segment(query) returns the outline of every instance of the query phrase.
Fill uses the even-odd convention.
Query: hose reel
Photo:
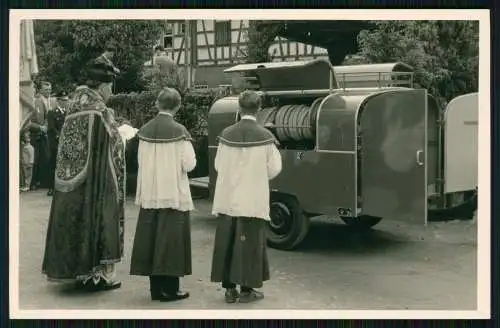
[[[280,106],[264,108],[257,115],[257,121],[264,126],[269,125],[273,126],[273,131],[277,138],[280,142],[291,141],[297,142],[314,140],[316,131],[317,112],[323,98],[317,98],[310,106],[301,104],[291,104]]]

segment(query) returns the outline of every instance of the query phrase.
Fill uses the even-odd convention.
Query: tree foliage
[[[139,91],[144,89],[140,78],[144,63],[152,54],[152,48],[161,35],[164,25],[163,21],[143,20],[37,20],[34,25],[35,38],[40,69],[38,80],[46,80],[52,82],[55,91],[69,89],[76,84],[84,83],[81,70],[88,61],[100,55],[108,46],[116,49],[113,61],[123,74],[115,83],[115,92]]]
[[[181,71],[177,65],[173,64],[174,65],[155,65],[151,67],[146,68],[143,72],[141,77],[146,90],[151,91],[154,93],[157,93],[166,87],[174,88],[178,90],[182,97],[186,93],[187,89],[187,85],[185,79],[185,75],[182,69]]]
[[[358,41],[360,49],[359,54],[367,63],[384,63],[400,61],[411,65],[415,71],[415,82],[422,87],[428,89],[440,102],[444,103],[459,95],[477,91],[478,86],[479,44],[479,23],[475,21],[376,21],[377,29],[370,31],[361,31],[358,37]],[[359,57],[354,57],[356,61],[360,62]]]
[[[251,63],[271,62],[274,55],[269,53],[269,49],[276,37],[279,29],[282,27],[278,24],[270,24],[262,25],[263,21],[257,20],[250,20],[248,28],[244,35],[244,39],[247,45],[242,49],[240,50],[246,62]]]

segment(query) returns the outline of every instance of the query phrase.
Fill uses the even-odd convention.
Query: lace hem
[[[270,221],[270,218],[268,212],[266,216],[261,213],[250,213],[248,212],[244,213],[240,211],[231,209],[213,209],[212,211],[212,215],[218,216],[216,215],[222,214],[233,217],[247,217],[268,221]]]
[[[139,206],[145,209],[164,209],[169,208],[174,209],[180,211],[190,211],[194,210],[194,205],[192,201],[188,201],[182,202],[176,201],[169,199],[160,199],[150,200],[138,199],[135,203]]]
[[[104,264],[93,268],[92,272],[88,274],[83,275],[79,275],[76,279],[80,281],[84,284],[86,284],[91,281],[96,285],[100,283],[102,279],[105,283],[109,283],[113,281],[116,275],[114,264]]]

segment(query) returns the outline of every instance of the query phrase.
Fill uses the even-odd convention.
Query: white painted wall
[[[224,46],[214,47],[215,39],[214,24],[214,20],[197,20],[197,38],[196,42],[197,46],[197,56],[200,66],[209,65],[214,65],[213,61],[216,56],[218,64],[230,63],[230,56],[235,64],[242,59],[241,53],[238,53],[236,43],[240,34],[240,42],[244,44],[239,46],[244,50],[245,36],[245,31],[239,31],[241,23],[245,29],[248,27],[248,21],[231,20],[231,38],[232,46]],[[270,54],[275,54],[274,61],[288,60],[322,58],[328,58],[327,50],[323,48],[315,47],[301,43],[293,42],[281,38],[282,46],[280,50],[280,38],[277,37],[269,50]],[[184,64],[184,54],[181,46],[183,37],[181,34],[180,23],[174,23],[173,49],[170,54],[174,60],[180,64]],[[285,59],[281,58],[282,55],[290,57]],[[203,31],[205,27],[206,35]],[[210,60],[212,62],[202,62]]]

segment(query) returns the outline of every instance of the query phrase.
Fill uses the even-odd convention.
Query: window
[[[171,35],[164,35],[163,40],[163,47],[166,49],[171,49],[173,46],[173,36]]]
[[[185,32],[185,30],[186,26],[184,22],[180,22],[179,25],[178,30],[178,34],[184,34]]]
[[[168,35],[174,34],[173,33],[173,24],[169,23],[167,24],[166,25],[165,30],[165,34]]]
[[[162,44],[165,49],[165,50],[173,48],[173,24],[169,23],[167,25],[166,23],[165,31],[163,35],[163,37]]]
[[[215,40],[215,44],[218,46],[230,45],[231,43],[231,21],[215,21],[214,24]]]

